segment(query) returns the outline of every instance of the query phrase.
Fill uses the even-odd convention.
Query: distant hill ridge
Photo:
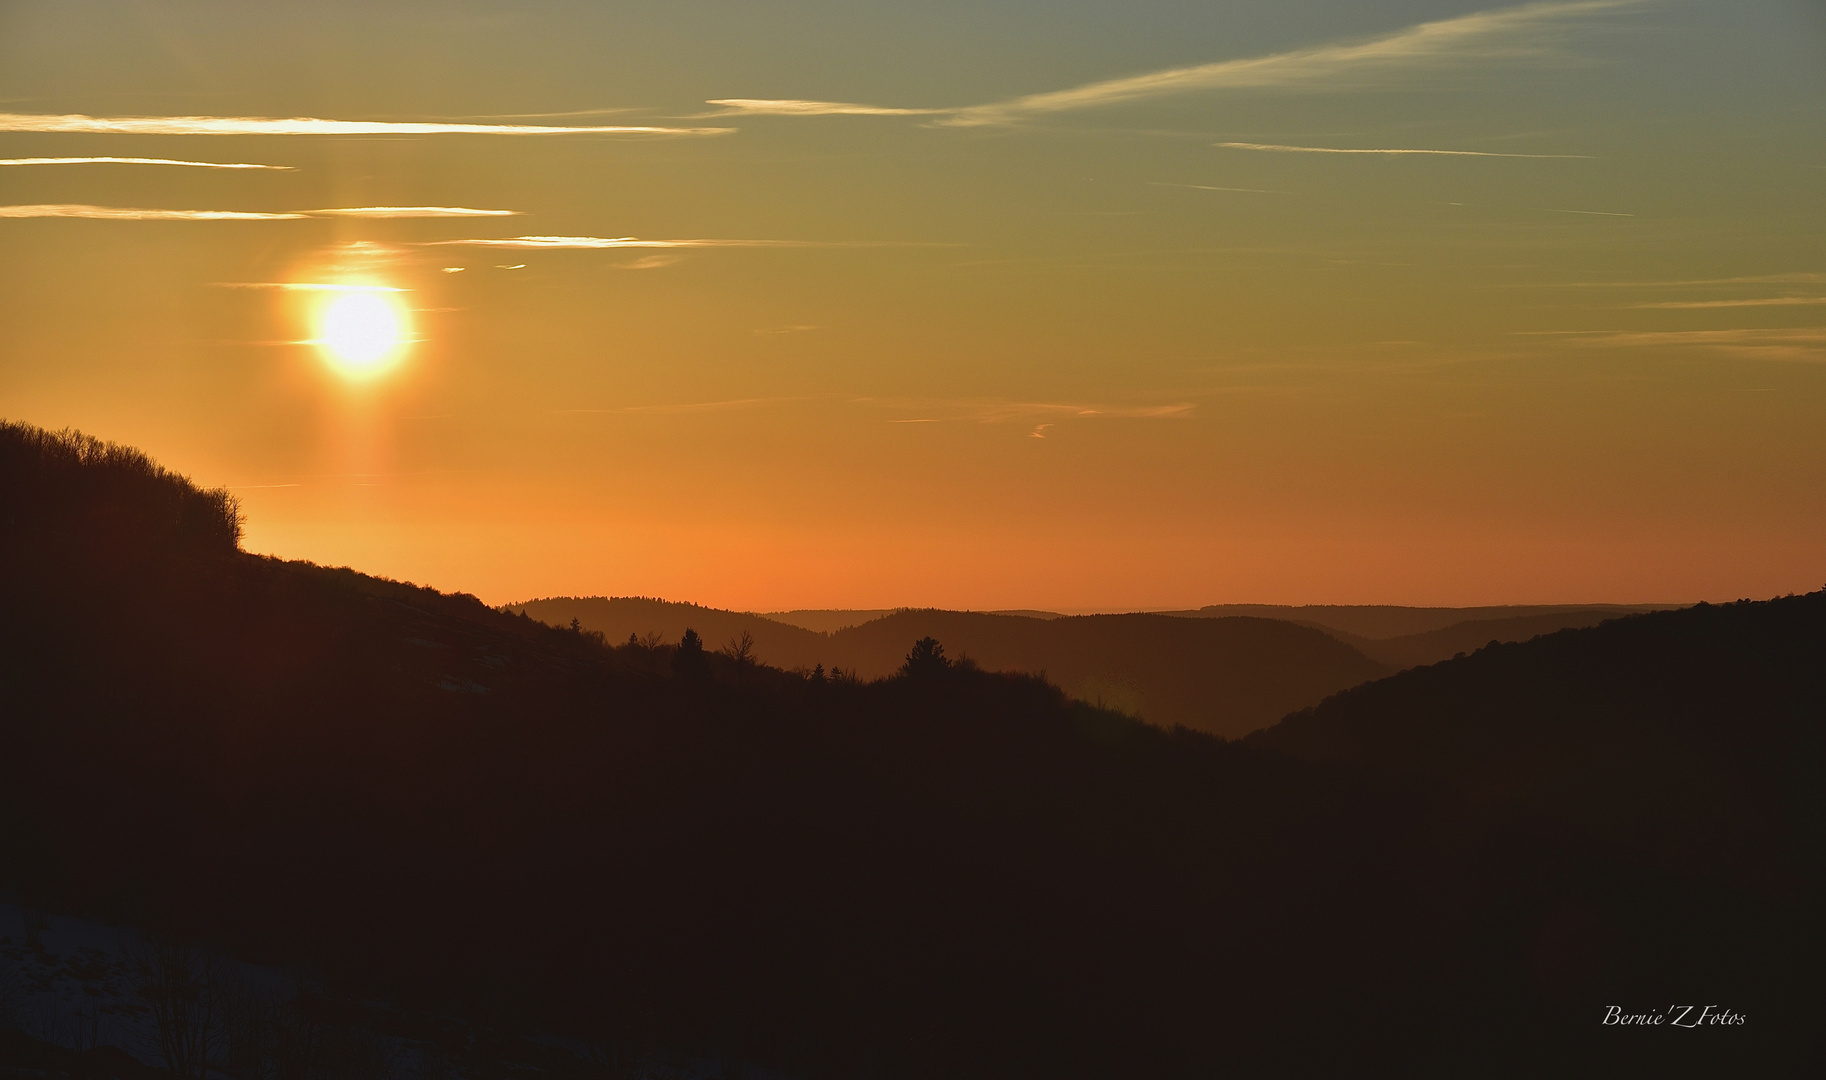
[[[614,642],[654,635],[671,643],[691,627],[714,649],[748,633],[760,660],[784,668],[840,668],[864,678],[884,677],[900,667],[910,641],[932,636],[954,657],[968,657],[986,669],[1040,674],[1081,700],[1126,712],[1163,726],[1180,725],[1234,739],[1349,686],[1387,674],[1390,669],[1322,631],[1284,621],[1250,618],[1188,619],[1150,613],[1050,617],[918,609],[902,609],[825,635],[758,615],[636,598],[553,598],[505,606],[557,627],[576,622]]]
[[[1117,709],[1164,726],[1181,725],[1234,739],[1355,684],[1478,649],[1493,640],[1508,642],[1648,610],[1615,605],[1454,608],[1219,606],[1184,612],[1068,616],[1045,612],[964,612],[935,609],[816,610],[762,615],[638,597],[557,597],[511,604],[504,607],[558,627],[576,623],[617,642],[631,638],[675,642],[690,627],[714,649],[748,634],[761,661],[785,668],[839,667],[867,679],[885,676],[900,666],[908,641],[934,636],[955,656],[967,656],[990,669],[1041,673],[1079,699]],[[1369,631],[1423,629],[1400,636],[1375,637],[1352,633],[1345,626]]]

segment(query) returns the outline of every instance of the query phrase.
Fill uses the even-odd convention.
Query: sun
[[[333,364],[345,375],[358,378],[372,377],[392,367],[398,360],[407,341],[404,314],[390,290],[351,290],[337,293],[320,311],[317,341]]]

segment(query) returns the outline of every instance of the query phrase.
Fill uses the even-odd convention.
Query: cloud
[[[1191,92],[1227,89],[1310,89],[1368,85],[1423,68],[1444,69],[1480,61],[1550,58],[1565,23],[1603,12],[1635,6],[1646,0],[1555,0],[1475,13],[1416,25],[1374,38],[1144,73],[980,105],[948,108],[903,108],[854,103],[791,99],[724,98],[706,102],[724,110],[713,115],[825,116],[830,115],[931,116],[936,124],[956,126],[1006,125],[1032,116],[1086,109]],[[1561,155],[1485,155],[1474,156],[1557,156]]]
[[[34,205],[0,206],[0,217],[28,218],[39,217],[69,217],[114,220],[293,220],[316,217],[350,217],[384,219],[489,217],[518,215],[520,211],[510,210],[426,206],[416,207],[390,207],[386,206],[319,209],[276,213],[228,211],[209,211],[106,207],[78,204],[39,204]]]
[[[340,216],[370,218],[427,218],[517,216],[520,211],[500,209],[480,209],[461,207],[417,206],[371,206],[366,207],[331,208],[306,211],[312,216]]]
[[[464,118],[492,120],[507,119],[549,119],[616,114],[636,111],[629,107],[606,107],[554,112],[543,112],[508,114],[485,114]]]
[[[1160,186],[1207,191],[1249,193],[1296,194],[1291,192],[1269,189],[1254,189],[1168,182],[1147,182],[1149,186]]]
[[[513,136],[591,134],[675,136],[728,134],[736,129],[717,127],[680,128],[647,126],[552,126],[434,122],[351,121],[304,117],[282,118],[254,117],[158,116],[96,117],[79,114],[51,115],[0,113],[0,132],[46,132],[103,134],[188,135],[393,135],[468,134]]]
[[[361,284],[277,282],[216,282],[217,286],[230,288],[272,289],[288,291],[331,292],[376,292],[399,293],[410,291],[399,287]]]
[[[1543,212],[1549,212],[1593,216],[1630,217],[1634,217],[1634,213],[1607,212],[1571,209],[1545,208],[1536,208]]]
[[[708,100],[707,104],[721,107],[723,111],[712,115],[768,115],[791,116],[848,115],[898,116],[937,115],[955,112],[949,109],[903,108],[876,106],[861,104],[790,99],[758,99],[732,98]]]
[[[1776,284],[1826,284],[1826,274],[1807,272],[1788,273],[1703,279],[1632,281],[1591,281],[1547,282],[1518,285],[1512,287],[1541,288],[1665,288]]]
[[[108,207],[78,204],[0,205],[0,218],[81,218],[111,220],[285,220],[305,218],[305,213],[265,213],[207,210],[178,210]]]
[[[1641,309],[1703,309],[1778,306],[1797,306],[1826,304],[1826,297],[1776,297],[1729,300],[1675,301],[1635,304],[1630,307]]]
[[[1018,402],[975,399],[938,400],[924,399],[856,399],[856,404],[881,406],[909,412],[922,413],[933,419],[893,420],[900,423],[951,421],[985,423],[1041,423],[1042,427],[1066,420],[1125,419],[1181,419],[1190,417],[1196,408],[1194,403],[1186,402],[1147,406],[1116,406],[1050,402]]]
[[[742,409],[797,402],[808,400],[802,397],[758,397],[690,403],[624,406],[617,408],[583,408],[555,410],[557,414],[577,414],[592,415],[642,413],[690,413]]]
[[[535,235],[507,238],[469,238],[427,242],[422,246],[450,246],[454,245],[527,250],[756,247],[870,247],[954,246],[916,242],[872,241],[814,241],[751,239],[715,239],[645,240],[634,237],[546,236]]]
[[[1317,147],[1239,142],[1220,142],[1213,145],[1222,148],[1283,153],[1360,154],[1377,155],[1425,155],[1527,158],[1588,159],[1590,155],[1509,153],[1430,149],[1388,148],[1369,149]]]
[[[1091,108],[1187,92],[1219,89],[1315,87],[1367,82],[1419,67],[1461,64],[1476,60],[1535,58],[1551,55],[1550,45],[1563,22],[1636,4],[1640,0],[1573,0],[1569,2],[1534,3],[1425,23],[1372,39],[1300,49],[1270,55],[1163,70],[957,110],[938,122],[957,125],[1005,124],[1033,115]]]
[[[30,158],[0,159],[0,166],[26,166],[92,164],[124,164],[186,167],[220,169],[294,171],[294,167],[289,166],[249,163],[229,163],[153,158],[125,157],[38,157]]]
[[[1672,331],[1585,331],[1563,332],[1568,344],[1591,347],[1620,347],[1703,348],[1745,359],[1792,362],[1826,362],[1826,327],[1778,329],[1754,328]]]

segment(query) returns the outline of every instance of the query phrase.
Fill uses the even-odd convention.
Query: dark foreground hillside
[[[484,1017],[492,1031],[553,1032],[599,1047],[571,1063],[580,1075],[630,1075],[621,1064],[650,1049],[729,1054],[803,1076],[1084,1077],[1254,1075],[1544,1075],[1727,1061],[1761,1076],[1805,1066],[1818,852],[1779,837],[1813,835],[1817,804],[1782,801],[1753,809],[1778,840],[1735,856],[1674,859],[1637,833],[1592,828],[1501,790],[1472,790],[1146,726],[1068,700],[1045,682],[928,662],[876,684],[814,679],[672,648],[616,646],[412,586],[237,552],[232,503],[173,481],[141,460],[11,428],[0,435],[0,884],[40,908],[122,921],[306,972],[349,995],[423,1015]],[[1771,690],[1713,718],[1727,730],[1812,730],[1820,715],[1783,712],[1817,677],[1779,650],[1756,674]],[[1705,1030],[1619,1031],[1600,1022],[1610,1004],[1641,1012],[1688,999],[1730,1007],[1749,1024]],[[1647,696],[1674,674],[1647,652],[1635,666],[1591,662],[1563,684],[1605,702]],[[1667,664],[1740,655],[1699,613],[1688,624],[1692,646]],[[1819,597],[1741,608],[1744,622],[1800,619],[1818,633]],[[1563,750],[1601,775],[1616,759],[1588,752],[1595,735]],[[1624,784],[1616,796],[1653,820],[1666,806]],[[1783,763],[1767,782],[1816,776],[1818,758]],[[1719,828],[1702,803],[1666,827]],[[1475,746],[1453,752],[1450,769],[1492,768]],[[1731,770],[1778,768],[1756,753],[1715,759]],[[1549,673],[1582,662],[1572,646],[1541,661]],[[1474,679],[1483,654],[1433,669]]]

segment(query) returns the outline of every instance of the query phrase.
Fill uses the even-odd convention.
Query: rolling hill
[[[967,657],[985,669],[1042,674],[1075,698],[1128,713],[1163,726],[1179,725],[1233,739],[1340,690],[1391,671],[1324,632],[1287,622],[1255,618],[1187,619],[1151,614],[1054,617],[907,609],[824,635],[760,616],[637,598],[559,598],[508,605],[509,609],[561,627],[572,620],[615,641],[651,634],[673,642],[690,626],[714,647],[747,631],[761,661],[787,668],[837,667],[865,678],[881,678],[899,669],[911,641],[933,636],[955,657]]]

